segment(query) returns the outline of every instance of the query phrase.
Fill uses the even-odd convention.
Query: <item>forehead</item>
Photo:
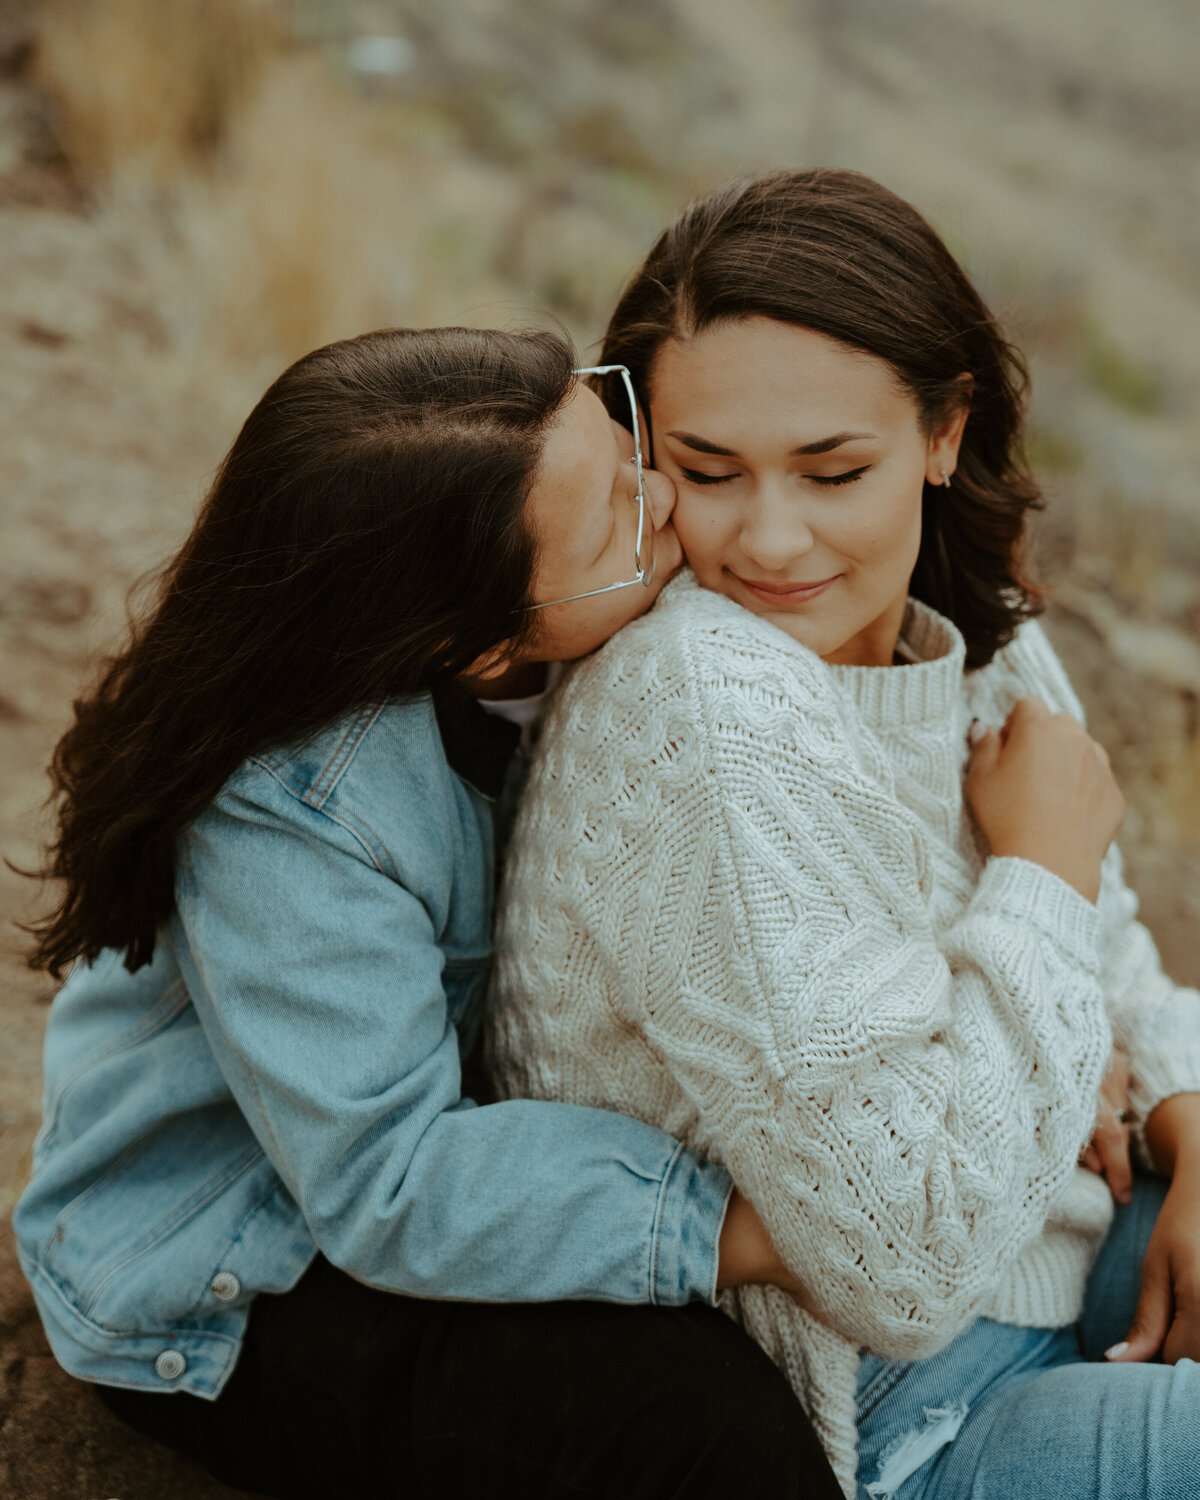
[[[690,431],[712,438],[714,425],[762,430],[784,424],[797,439],[822,437],[833,431],[872,423],[887,425],[915,414],[915,404],[887,362],[812,330],[759,317],[715,325],[688,339],[672,339],[661,347],[654,368],[650,399],[657,428],[685,422]]]

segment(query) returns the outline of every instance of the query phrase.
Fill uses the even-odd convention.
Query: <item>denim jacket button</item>
[[[241,1284],[236,1275],[227,1271],[217,1272],[211,1280],[210,1289],[213,1295],[219,1300],[225,1302],[230,1302],[236,1299],[241,1293]]]
[[[163,1380],[175,1380],[183,1374],[187,1367],[187,1362],[184,1356],[176,1350],[165,1350],[157,1356],[154,1366],[156,1372]]]

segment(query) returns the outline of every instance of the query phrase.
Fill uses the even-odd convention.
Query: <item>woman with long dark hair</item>
[[[234,1484],[278,1496],[729,1495],[827,1496],[834,1480],[787,1386],[758,1349],[709,1305],[721,1287],[761,1279],[796,1285],[727,1173],[656,1128],[611,1113],[539,1102],[482,1103],[462,1077],[471,1060],[489,956],[497,814],[519,736],[550,662],[586,653],[647,608],[679,562],[669,482],[642,467],[635,439],[578,380],[560,337],[448,329],[380,332],[318,350],[283,373],[247,419],[152,607],[85,697],[53,757],[58,826],[47,867],[60,899],[38,929],[34,963],[67,980],[51,1008],[46,1045],[46,1106],[30,1184],[14,1215],[20,1250],[55,1355],[132,1424],[187,1451]]]
[[[1124,808],[1104,754],[1083,729],[1080,706],[1039,624],[1024,558],[1026,517],[1041,499],[1021,456],[1025,368],[944,244],[911,205],[854,172],[786,172],[731,186],[691,206],[659,239],[615,310],[602,357],[629,367],[652,432],[654,461],[678,485],[675,525],[689,565],[645,615],[567,675],[542,736],[512,847],[501,926],[492,1054],[503,1088],[638,1114],[727,1165],[806,1288],[798,1301],[772,1288],[744,1288],[727,1303],[785,1370],[813,1418],[846,1494],[859,1500],[1183,1500],[1200,1492],[1200,1302],[1200,996],[1166,980],[1110,845]],[[1131,1068],[1130,1097],[1146,1158],[1158,1170],[1117,1210],[1102,1180],[1079,1167],[1115,1037]]]

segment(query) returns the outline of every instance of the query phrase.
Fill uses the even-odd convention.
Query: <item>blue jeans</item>
[[[858,1500],[1196,1500],[1200,1495],[1200,1369],[1196,1363],[1107,1365],[1102,1352],[1126,1336],[1137,1301],[1142,1260],[1167,1187],[1161,1180],[1137,1179],[1132,1204],[1120,1208],[1090,1277],[1080,1324],[1061,1330],[1019,1328],[980,1318],[933,1358],[909,1363],[863,1355],[858,1382]]]

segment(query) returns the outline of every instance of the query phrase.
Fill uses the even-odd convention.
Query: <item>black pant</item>
[[[186,1452],[229,1484],[292,1500],[490,1500],[494,1497],[591,1500],[739,1499],[841,1500],[841,1493],[807,1420],[782,1376],[760,1349],[723,1314],[699,1304],[676,1309],[579,1302],[527,1305],[426,1302],[368,1289],[319,1259],[291,1293],[255,1300],[242,1357],[218,1400],[98,1387],[109,1408],[139,1430]]]

